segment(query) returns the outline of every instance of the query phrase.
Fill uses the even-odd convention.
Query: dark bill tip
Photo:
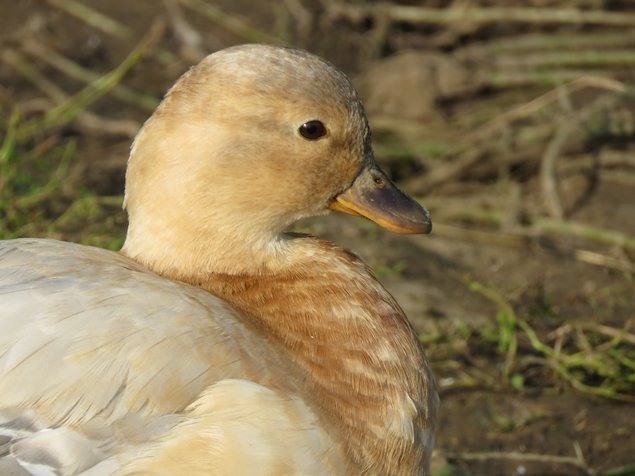
[[[331,205],[332,209],[350,214],[363,216],[391,232],[403,234],[426,234],[431,232],[432,226],[429,212],[413,199],[399,190],[381,170],[374,165],[364,169],[353,183],[351,187],[336,197]]]

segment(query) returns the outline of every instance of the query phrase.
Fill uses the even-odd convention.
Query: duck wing
[[[24,239],[0,242],[0,473],[5,474],[108,474],[134,456],[124,456],[131,446],[147,461],[159,460],[184,441],[215,429],[217,449],[210,453],[220,459],[227,452],[246,457],[245,441],[268,441],[268,451],[294,447],[291,453],[302,452],[314,439],[315,416],[301,401],[255,382],[272,382],[281,377],[271,374],[275,353],[227,304],[204,290],[159,277],[120,254],[100,249],[52,240]],[[296,443],[272,445],[272,424],[296,430]],[[298,440],[297,429],[310,430]]]

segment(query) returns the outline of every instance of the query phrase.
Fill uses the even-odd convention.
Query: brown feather
[[[430,367],[415,333],[400,307],[358,258],[328,242],[307,237],[297,238],[301,243],[303,259],[289,268],[255,276],[243,275],[211,274],[203,277],[177,276],[181,280],[202,287],[225,300],[251,320],[264,339],[269,339],[289,358],[289,369],[277,369],[293,377],[300,395],[338,431],[354,467],[369,474],[414,474],[429,461],[438,402]]]

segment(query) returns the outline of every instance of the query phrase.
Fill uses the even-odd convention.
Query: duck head
[[[386,229],[399,233],[429,233],[431,224],[428,212],[396,188],[375,162],[370,142],[370,132],[361,101],[347,78],[333,66],[310,54],[299,50],[260,45],[245,45],[220,51],[209,56],[182,76],[138,134],[132,148],[127,170],[125,204],[130,222],[126,241],[122,252],[159,272],[191,268],[233,274],[260,270],[283,258],[290,241],[283,233],[292,223],[303,217],[319,215],[335,210],[366,217]]]

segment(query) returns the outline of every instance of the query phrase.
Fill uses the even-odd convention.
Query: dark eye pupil
[[[324,125],[321,121],[317,120],[313,120],[305,123],[300,126],[299,131],[301,135],[305,138],[310,140],[314,140],[318,139],[322,137],[326,134],[326,129]]]

